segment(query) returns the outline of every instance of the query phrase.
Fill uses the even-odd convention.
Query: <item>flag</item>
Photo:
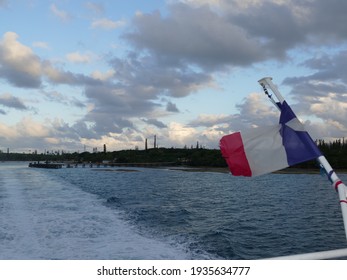
[[[223,137],[220,141],[220,147],[222,154],[226,161],[232,174],[236,176],[257,176],[279,170],[299,163],[317,158],[322,155],[319,149],[287,103],[278,104],[281,111],[279,124],[265,127],[260,127],[244,132],[237,132]]]

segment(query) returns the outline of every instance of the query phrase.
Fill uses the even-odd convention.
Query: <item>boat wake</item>
[[[141,236],[134,227],[127,223],[115,210],[105,206],[104,201],[92,194],[84,192],[73,185],[65,184],[54,180],[41,170],[29,171],[24,168],[14,168],[10,170],[1,171],[0,214],[0,259],[189,259],[190,255],[183,250],[160,241]]]

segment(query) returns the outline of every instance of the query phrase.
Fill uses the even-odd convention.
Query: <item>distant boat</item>
[[[34,168],[42,168],[53,169],[57,169],[62,168],[63,164],[59,163],[51,163],[47,162],[43,163],[37,162],[33,162],[35,163],[29,163],[29,167]]]

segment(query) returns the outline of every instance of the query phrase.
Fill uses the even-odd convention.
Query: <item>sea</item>
[[[319,174],[271,174],[252,178],[234,177],[228,173],[205,172],[160,168],[121,167],[117,168],[110,167],[45,169],[29,168],[27,162],[1,162],[0,167],[0,259],[5,260],[161,260],[250,260],[344,248],[346,243],[338,196],[327,179]],[[347,180],[347,175],[339,174],[342,180]]]

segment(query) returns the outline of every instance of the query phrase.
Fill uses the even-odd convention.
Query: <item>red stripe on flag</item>
[[[252,172],[247,159],[240,131],[232,134],[224,136],[220,141],[220,147],[222,154],[226,161],[232,174],[236,176],[252,176]]]

